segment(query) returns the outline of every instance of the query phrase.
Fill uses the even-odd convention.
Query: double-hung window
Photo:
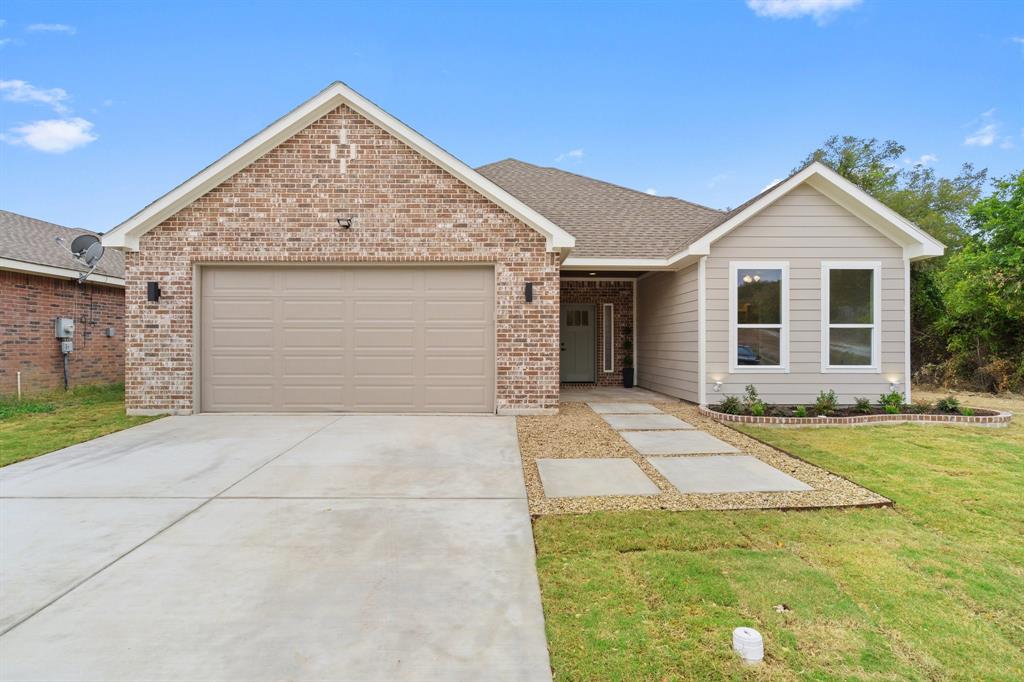
[[[823,372],[879,372],[880,285],[880,263],[873,261],[827,261],[822,263],[821,279],[822,323],[821,343]]]
[[[788,262],[731,262],[730,267],[730,367],[732,372],[757,372],[788,371],[789,299]]]

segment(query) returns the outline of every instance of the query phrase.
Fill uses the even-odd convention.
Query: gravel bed
[[[637,510],[712,510],[833,507],[888,504],[888,499],[827,471],[777,450],[700,414],[695,406],[680,402],[659,402],[651,403],[668,414],[672,414],[811,486],[814,490],[797,492],[689,494],[679,492],[584,402],[561,403],[559,415],[517,417],[517,427],[531,515]],[[592,458],[597,457],[627,457],[633,459],[661,491],[659,495],[567,498],[549,499],[544,495],[536,463],[536,458]]]

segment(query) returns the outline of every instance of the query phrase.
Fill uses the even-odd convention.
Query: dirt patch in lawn
[[[753,456],[811,486],[814,490],[795,492],[695,494],[679,492],[613,429],[585,403],[561,403],[559,415],[517,417],[517,426],[531,513],[537,515],[626,510],[715,510],[773,508],[807,508],[877,505],[890,503],[888,499],[850,481],[758,441],[700,414],[695,406],[680,402],[655,402],[651,404],[736,447],[743,453]],[[569,498],[546,498],[535,461],[539,458],[603,458],[626,457],[632,459],[660,489],[660,494],[647,496],[612,496]]]

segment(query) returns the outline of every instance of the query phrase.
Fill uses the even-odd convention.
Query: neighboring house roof
[[[618,257],[668,258],[723,219],[725,212],[676,198],[657,196],[554,168],[538,166],[510,158],[480,167],[477,171],[574,235],[577,241],[570,258]]]
[[[530,207],[341,82],[335,82],[321,92],[240,145],[193,177],[150,204],[103,236],[104,244],[111,247],[137,250],[141,236],[270,151],[316,120],[343,104],[348,106],[516,217],[545,237],[548,250],[566,253],[576,244],[573,236],[546,217]]]
[[[65,247],[57,243],[56,238],[63,237],[65,246],[69,246],[73,239],[82,234],[97,234],[84,229],[70,228],[0,209],[0,269],[17,271],[61,278],[73,279],[89,269],[74,259]],[[124,267],[123,254],[113,249],[106,249],[89,281],[124,286]]]

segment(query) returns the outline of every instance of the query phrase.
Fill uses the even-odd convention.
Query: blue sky
[[[1001,176],[1024,165],[1024,2],[897,2],[873,0],[744,0],[710,3],[303,3],[7,2],[0,9],[0,207],[55,222],[106,231],[336,79],[345,82],[474,167],[510,156],[717,207],[735,206],[787,172],[831,133],[892,139],[907,145],[907,163],[922,161],[951,176],[965,160]]]

